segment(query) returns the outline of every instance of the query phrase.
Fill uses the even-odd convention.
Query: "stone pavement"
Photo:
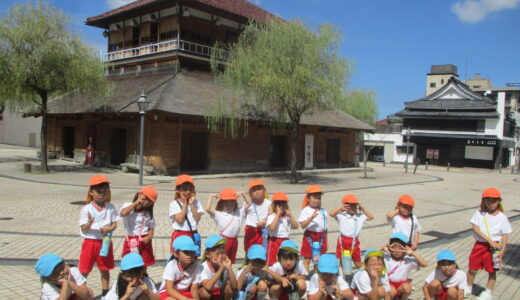
[[[520,205],[517,192],[520,181],[520,175],[483,169],[451,169],[449,173],[443,168],[430,166],[429,170],[420,167],[416,174],[404,174],[402,165],[383,165],[373,163],[374,172],[369,173],[370,179],[361,178],[363,173],[344,173],[322,174],[305,176],[299,184],[290,185],[288,177],[281,175],[263,178],[270,193],[284,190],[289,196],[291,209],[295,215],[299,215],[304,190],[308,184],[319,184],[327,192],[323,197],[323,207],[328,210],[339,206],[341,197],[347,193],[354,193],[365,207],[374,214],[375,219],[364,226],[360,237],[362,249],[381,246],[386,240],[391,231],[386,222],[385,214],[395,206],[396,199],[403,193],[411,194],[416,200],[415,212],[423,227],[420,252],[430,262],[430,266],[412,274],[415,290],[412,299],[422,299],[422,286],[424,278],[434,268],[435,256],[440,249],[447,248],[456,251],[459,265],[463,270],[467,270],[467,257],[474,241],[470,233],[469,219],[479,205],[481,192],[484,188],[492,186],[499,188],[503,193],[505,212],[510,218],[513,228],[506,257],[504,270],[499,273],[494,299],[514,299],[520,295],[519,267],[520,247],[520,235],[518,231],[520,220]],[[0,196],[2,208],[0,212],[0,279],[1,283],[0,299],[33,299],[38,297],[40,285],[33,267],[36,259],[44,253],[53,252],[76,264],[81,245],[78,222],[79,212],[86,193],[88,180],[94,173],[103,172],[110,178],[113,204],[118,208],[126,201],[130,201],[137,189],[137,174],[123,174],[116,170],[84,168],[77,164],[60,160],[51,162],[53,169],[63,170],[49,174],[33,173],[23,173],[23,161],[29,160],[37,166],[34,149],[0,145]],[[159,198],[154,210],[157,226],[153,244],[158,263],[149,269],[150,276],[159,283],[161,279],[164,260],[168,255],[171,230],[171,224],[167,216],[173,188],[169,178],[145,178],[145,183],[155,185],[159,190]],[[249,178],[195,178],[198,200],[204,205],[210,193],[215,193],[227,186],[244,191]],[[205,214],[198,227],[203,237],[216,233],[214,222]],[[115,257],[119,260],[123,241],[121,223],[114,236]],[[98,295],[100,291],[99,273],[95,271],[90,275],[88,283]],[[337,222],[330,221],[330,245],[334,247],[338,232]],[[485,286],[487,275],[479,272],[476,282]],[[293,233],[293,238],[300,243],[302,236],[302,229]],[[112,282],[117,278],[117,267],[112,272]],[[245,256],[240,245],[238,257]]]

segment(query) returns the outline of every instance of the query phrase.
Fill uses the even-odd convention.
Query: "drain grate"
[[[85,205],[85,201],[74,201],[69,203],[72,205]]]
[[[3,217],[1,218],[0,219],[2,221],[14,220],[13,219],[12,217]]]

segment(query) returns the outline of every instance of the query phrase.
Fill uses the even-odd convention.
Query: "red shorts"
[[[103,240],[91,239],[84,239],[81,250],[79,261],[79,269],[80,273],[85,274],[89,274],[92,270],[95,263],[97,263],[98,269],[104,271],[110,270],[114,268],[113,243],[111,243],[108,255],[105,258],[99,255],[102,245]]]
[[[493,267],[492,254],[489,243],[485,242],[476,241],[472,250],[469,257],[469,269],[474,270],[479,270],[483,269],[488,272],[493,272],[497,271]]]
[[[226,245],[226,254],[230,260],[232,264],[235,264],[237,251],[238,249],[238,241],[237,237],[231,237],[225,236],[221,234],[220,236],[224,237],[227,240]]]
[[[342,249],[347,250],[351,249],[352,243],[352,239],[351,237],[339,236],[338,239],[336,250],[336,256],[337,258],[341,258],[342,253],[341,252]],[[358,238],[356,237],[355,245],[353,251],[352,256],[352,260],[355,262],[361,262],[360,247],[360,243]],[[341,245],[340,242],[340,238],[341,240]]]
[[[314,242],[320,242],[321,238],[324,233],[322,232],[314,232],[306,230],[304,233],[303,238],[300,254],[304,257],[307,258],[311,258],[312,256],[311,244],[309,242],[308,236]],[[327,238],[326,233],[325,235],[321,249],[321,254],[323,254],[327,252]]]
[[[155,264],[155,260],[153,251],[152,242],[152,241],[145,243],[143,241],[139,241],[138,247],[139,251],[140,256],[141,255],[143,260],[145,264],[145,266],[149,266]],[[129,240],[125,238],[123,246],[122,255],[123,258],[126,254],[130,253]],[[130,237],[133,238],[138,238],[136,237]]]
[[[212,291],[211,298],[209,299],[214,300],[220,300],[220,288],[218,287],[214,287]]]
[[[390,285],[395,288],[397,292],[396,294],[396,298],[398,298],[400,294],[399,290],[400,286],[406,283],[410,284],[412,283],[408,280],[404,280],[406,281],[396,282],[389,281]]]
[[[269,266],[274,265],[277,261],[277,259],[278,251],[282,242],[288,239],[288,238],[269,237],[268,243],[267,256],[267,262]]]
[[[176,238],[180,236],[188,236],[192,238],[193,240],[193,233],[197,233],[197,231],[190,231],[174,230],[171,237],[170,249],[170,253],[173,253],[174,251],[173,247],[173,243]]]
[[[248,250],[252,245],[257,244],[263,245],[262,233],[262,229],[260,228],[254,227],[247,225],[245,226],[244,241],[244,250],[246,255]]]
[[[188,298],[193,298],[191,291],[181,291],[177,290],[177,292],[184,296]],[[175,298],[170,296],[169,296],[166,291],[162,291],[164,292],[159,293],[160,299],[163,300],[169,298]]]
[[[434,295],[435,299],[436,300],[447,300],[447,293],[448,289],[441,285],[441,290],[438,294]],[[458,290],[458,287],[452,287],[454,288]]]

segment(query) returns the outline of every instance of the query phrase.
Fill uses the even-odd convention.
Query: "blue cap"
[[[291,240],[286,240],[282,242],[279,249],[281,249],[297,254],[299,253],[298,245],[295,241]]]
[[[398,232],[391,234],[390,239],[397,239],[401,241],[406,244],[408,244],[409,240],[407,236],[401,232]]]
[[[35,271],[40,275],[45,277],[50,276],[57,265],[61,263],[64,260],[58,256],[54,254],[45,254],[39,258],[35,265]]]
[[[456,257],[454,253],[452,251],[448,250],[442,250],[438,253],[437,258],[437,262],[445,260],[452,261],[456,261]]]
[[[337,274],[339,270],[338,259],[332,254],[322,254],[320,258],[318,264],[318,271],[321,273],[328,273]]]
[[[252,245],[247,252],[247,258],[250,260],[257,259],[266,260],[266,252],[265,248],[261,245],[257,244],[253,245]]]
[[[219,235],[212,235],[207,238],[205,242],[205,248],[208,249],[212,248],[219,245],[226,244],[227,240],[221,236]]]
[[[144,266],[144,262],[140,254],[136,253],[128,253],[122,258],[121,263],[121,270],[124,271],[135,268]]]
[[[175,251],[179,250],[184,251],[191,251],[195,252],[198,248],[191,237],[183,235],[184,236],[180,236],[175,239],[172,246]]]

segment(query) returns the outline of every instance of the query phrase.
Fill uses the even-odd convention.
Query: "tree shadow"
[[[297,177],[297,184],[305,185],[314,184],[320,185],[320,184],[324,185],[329,184],[336,184],[345,180],[343,179],[330,177],[326,177],[318,175],[305,175],[299,174]],[[291,178],[290,174],[278,174],[271,177],[284,184],[291,184]]]

